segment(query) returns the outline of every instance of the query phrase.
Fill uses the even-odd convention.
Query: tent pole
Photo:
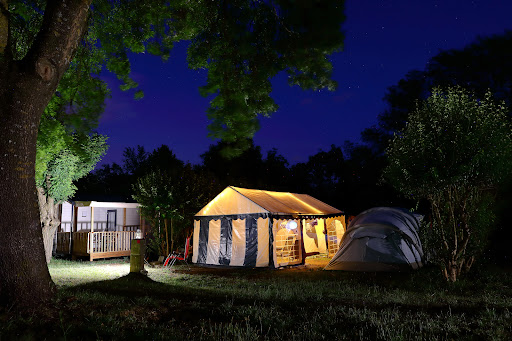
[[[273,218],[272,216],[268,216],[269,224],[268,228],[269,230],[269,267],[274,268],[276,268],[274,260],[274,239],[273,222]]]
[[[328,258],[329,256],[329,244],[328,231],[327,218],[324,218],[324,233],[326,245],[326,250]]]
[[[301,248],[301,254],[302,252],[301,259],[301,265],[304,265],[305,263],[305,249],[303,235],[303,218],[302,220],[299,216],[298,218],[299,222],[299,226],[301,239],[301,244],[300,242]]]

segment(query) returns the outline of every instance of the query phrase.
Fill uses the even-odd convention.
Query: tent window
[[[294,264],[300,262],[300,238],[298,234],[300,230],[287,228],[289,221],[285,220],[280,222],[278,226],[278,230],[275,236],[276,256],[277,264],[282,265]]]

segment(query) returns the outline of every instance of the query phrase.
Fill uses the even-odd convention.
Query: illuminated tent
[[[306,256],[320,253],[335,254],[339,246],[344,230],[345,219],[342,212],[308,195],[283,192],[275,192],[240,188],[229,186],[197,213],[194,219],[193,252],[192,262],[197,264],[254,267],[279,267],[304,263]]]
[[[350,223],[338,251],[325,268],[325,270],[372,271],[393,271],[417,269],[423,266],[423,253],[418,233],[421,216],[413,214],[406,210],[386,207],[378,207],[364,211],[353,219]]]

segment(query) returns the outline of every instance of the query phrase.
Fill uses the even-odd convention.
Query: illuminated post
[[[90,232],[94,232],[94,207],[92,206],[90,207],[91,211],[91,217],[90,221],[91,227]]]
[[[125,231],[126,229],[126,218],[127,208],[125,208],[127,207],[123,208],[123,226],[122,231]]]
[[[144,268],[144,259],[145,255],[146,243],[145,239],[132,239],[131,242],[130,266],[130,273],[138,273],[147,274]]]

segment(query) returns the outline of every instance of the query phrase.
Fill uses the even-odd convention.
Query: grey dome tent
[[[411,213],[407,210],[387,207],[377,207],[362,212],[351,221],[343,238],[338,251],[325,268],[325,270],[370,271],[395,271],[417,269],[423,266],[423,253],[421,244],[418,234],[419,227],[422,216]]]

